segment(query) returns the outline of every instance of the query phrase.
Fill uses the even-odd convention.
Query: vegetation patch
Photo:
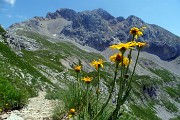
[[[163,106],[165,106],[168,111],[172,113],[176,113],[179,112],[179,111],[176,105],[175,105],[170,101],[164,99],[162,100],[161,100],[163,104]]]
[[[163,69],[149,69],[150,71],[154,73],[160,77],[162,77],[160,78],[164,81],[162,82],[170,82],[178,80],[177,79],[177,77],[176,77],[171,73],[167,70]]]
[[[143,107],[142,106],[130,105],[131,109],[132,109],[135,116],[137,116],[137,118],[140,118],[144,120],[162,120],[160,118],[155,115],[155,111],[150,107],[149,106]]]
[[[179,95],[180,91],[180,88],[178,87],[168,87],[168,86],[164,88],[165,90],[172,98],[177,99],[180,97]]]

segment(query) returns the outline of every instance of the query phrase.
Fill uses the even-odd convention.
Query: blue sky
[[[179,36],[180,36],[180,0],[0,0],[0,24],[1,24],[6,28],[12,24],[17,22],[21,22],[35,16],[44,16],[49,12],[54,12],[58,9],[63,8],[68,8],[73,9],[78,12],[86,10],[91,10],[99,8],[102,8],[107,11],[115,17],[122,16],[126,18],[130,15],[134,15],[140,18],[146,22],[151,24],[155,24],[160,26]]]

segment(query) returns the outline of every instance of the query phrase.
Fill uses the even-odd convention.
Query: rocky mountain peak
[[[127,20],[134,21],[142,21],[139,17],[132,15],[131,15],[127,17]]]
[[[127,21],[133,25],[133,26],[142,27],[144,23],[145,26],[146,23],[141,19],[133,15],[131,15],[127,17],[126,21]]]
[[[115,19],[119,22],[121,22],[125,20],[125,18],[124,17],[120,16]]]
[[[51,13],[47,13],[46,18],[52,19],[61,18],[61,17],[70,21],[73,20],[75,19],[73,18],[75,18],[77,13],[73,10],[71,9],[66,8],[62,8],[62,9],[55,11],[57,12]]]
[[[111,15],[111,14],[104,10],[100,8],[98,9],[96,9],[91,12],[94,13],[95,13],[102,17],[102,19],[108,20],[108,21],[115,18],[115,17]]]

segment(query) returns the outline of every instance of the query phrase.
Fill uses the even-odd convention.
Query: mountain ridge
[[[138,27],[147,26],[147,28],[144,32],[144,34],[140,41],[148,42],[149,45],[150,46],[143,50],[156,55],[161,59],[166,61],[170,61],[180,56],[180,38],[167,30],[157,25],[145,23],[144,21],[137,17],[133,15],[128,16],[126,19],[122,17],[115,17],[106,11],[100,8],[90,11],[77,12],[71,9],[64,8],[58,10],[53,13],[47,13],[46,17],[35,17],[30,20],[10,26],[9,30],[16,28],[28,29],[32,29],[32,30],[48,36],[56,38],[60,38],[64,37],[64,39],[69,38],[73,40],[82,45],[86,45],[96,49],[100,51],[107,49],[110,45],[119,43],[120,42],[124,42],[131,39],[129,32],[130,28],[135,26]]]

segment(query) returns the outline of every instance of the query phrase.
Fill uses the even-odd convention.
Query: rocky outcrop
[[[115,17],[111,15],[111,14],[104,10],[100,8],[92,11],[91,10],[92,13],[97,14],[103,19],[107,20],[108,21],[114,19],[115,19]]]
[[[70,21],[74,21],[72,20],[76,19],[76,14],[77,14],[74,10],[68,9],[61,9],[59,10],[58,10],[54,13],[47,13],[46,18],[52,19],[61,18],[61,17],[66,19]]]
[[[6,40],[6,44],[12,48],[16,51],[21,51],[23,49],[29,50],[33,51],[38,49],[42,46],[40,44],[36,42],[36,40],[28,38],[27,38],[23,36],[13,35],[12,37],[11,33],[7,33],[5,36]]]

